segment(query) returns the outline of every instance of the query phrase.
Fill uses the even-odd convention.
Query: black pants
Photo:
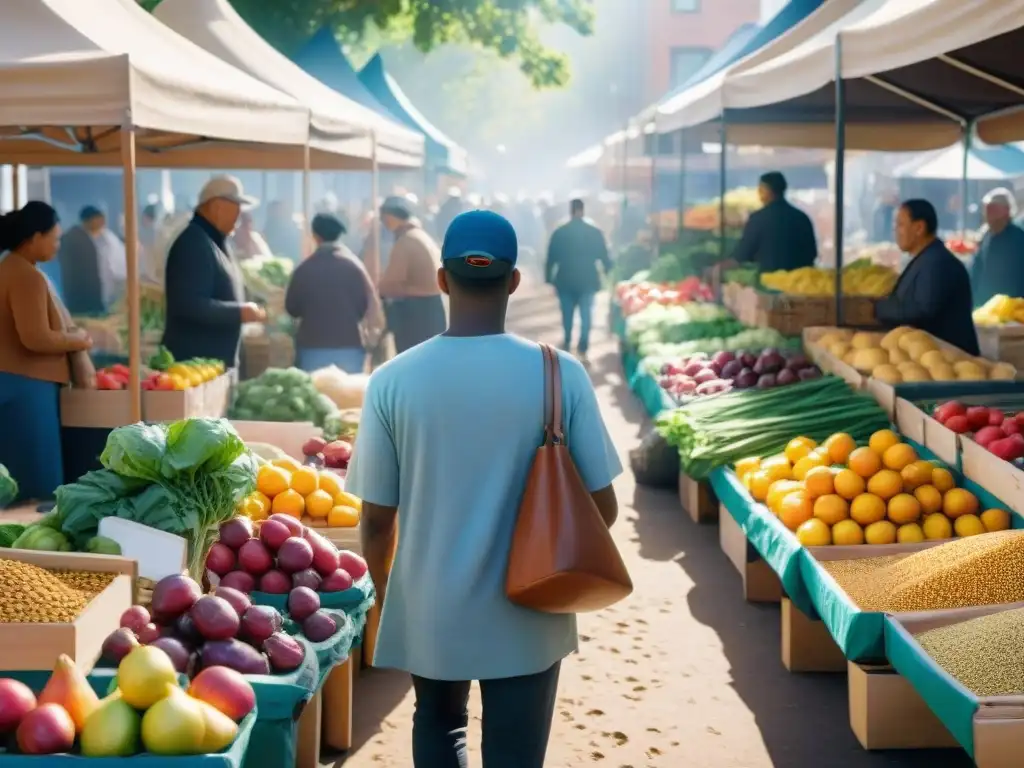
[[[484,768],[543,768],[555,702],[560,665],[560,661],[544,672],[528,676],[480,681],[482,701],[482,752]],[[468,722],[468,704],[471,682],[436,681],[413,676],[416,704],[413,722],[413,768],[467,768],[466,733]]]
[[[447,323],[442,297],[438,296],[416,297],[391,300],[385,309],[388,326],[393,335],[396,353],[399,354],[445,331]]]

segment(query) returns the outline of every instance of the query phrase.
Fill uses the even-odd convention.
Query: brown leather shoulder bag
[[[544,442],[537,450],[528,478],[513,537],[506,582],[506,592],[510,602],[546,613],[576,613],[599,610],[620,601],[631,593],[633,585],[608,529],[573,462],[563,424],[562,387],[558,355],[548,344],[541,344],[544,360]]]

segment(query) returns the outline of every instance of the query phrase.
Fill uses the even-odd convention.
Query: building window
[[[699,13],[701,8],[701,0],[671,0],[672,10],[676,13]]]
[[[681,86],[701,68],[711,55],[711,49],[688,47],[676,47],[671,50],[671,75],[670,87],[675,88]]]

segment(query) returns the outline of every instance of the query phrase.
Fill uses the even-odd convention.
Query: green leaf
[[[100,460],[104,467],[123,476],[155,481],[161,479],[161,467],[167,443],[167,430],[161,425],[151,425],[138,423],[114,429],[110,434]]]
[[[247,450],[244,443],[226,419],[187,419],[170,424],[167,428],[166,449],[161,460],[161,476],[172,480],[181,473],[217,472],[225,469]]]

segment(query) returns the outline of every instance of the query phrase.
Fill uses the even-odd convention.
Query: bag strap
[[[560,365],[557,353],[549,344],[543,343],[539,345],[543,353],[545,386],[544,399],[544,419],[545,445],[565,444],[565,438],[562,417],[562,393]]]

